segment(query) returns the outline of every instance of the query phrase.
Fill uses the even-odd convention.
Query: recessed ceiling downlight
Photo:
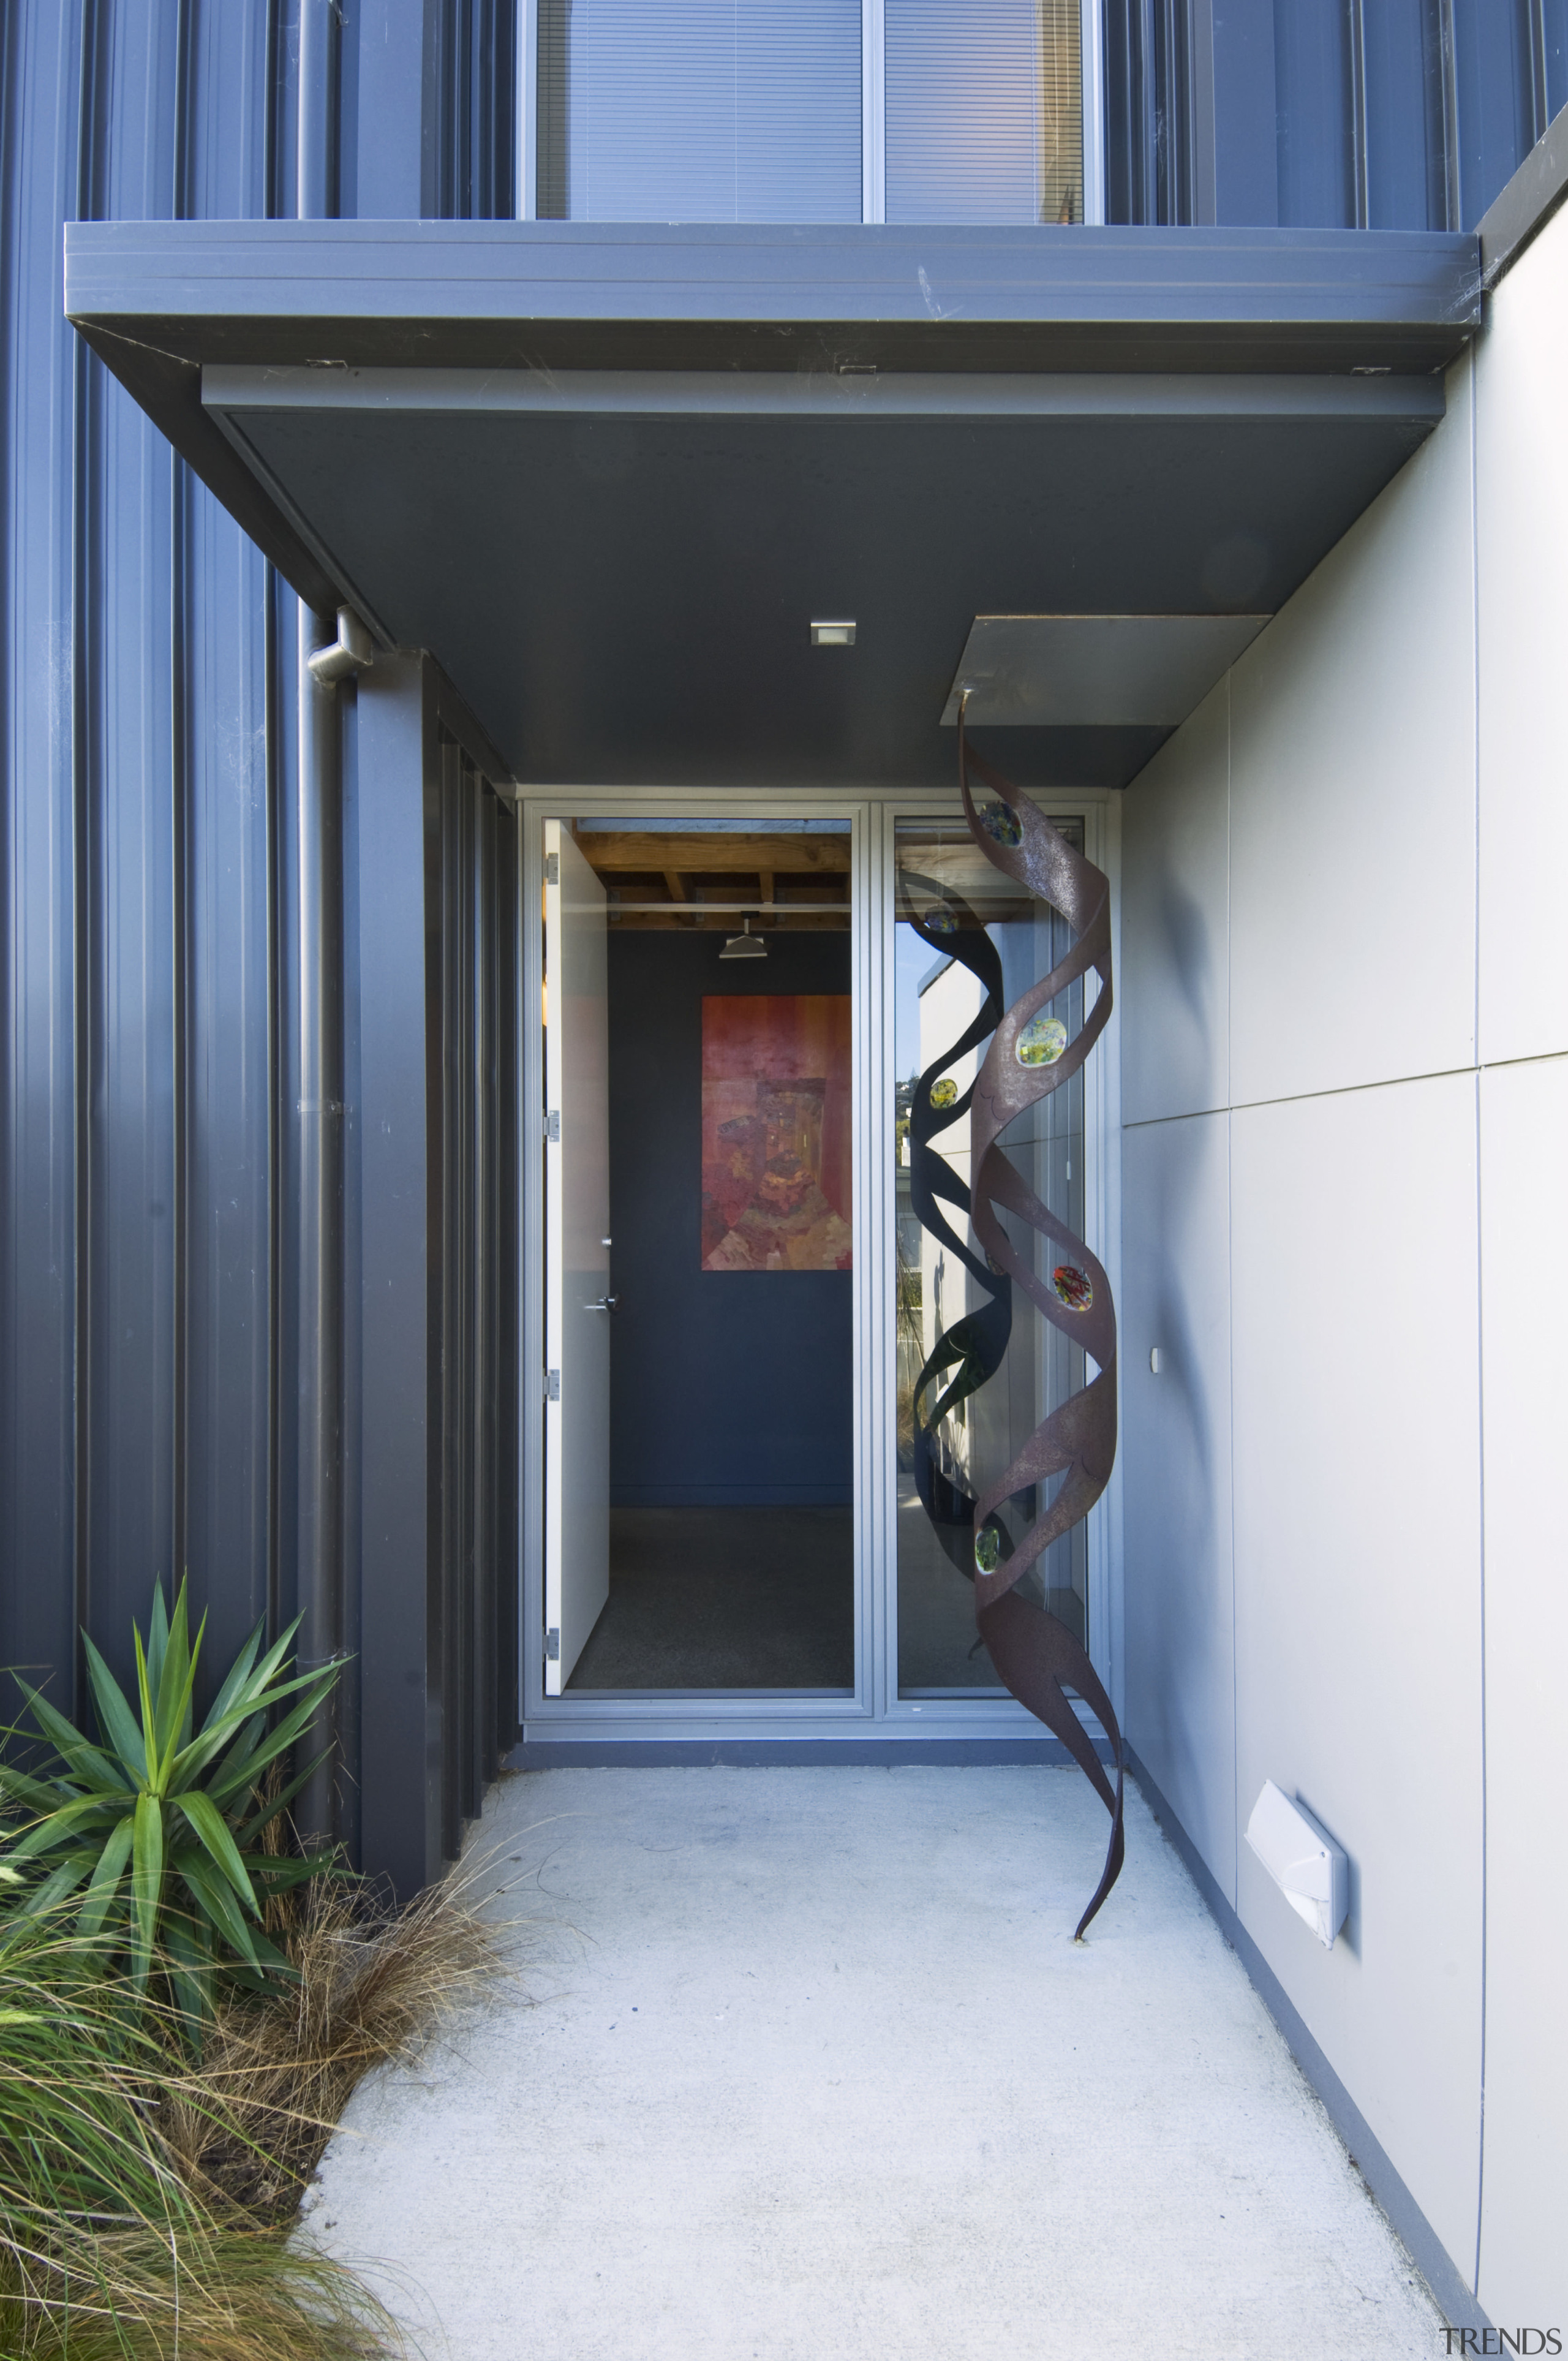
[[[854,645],[856,637],[856,622],[852,620],[813,620],[810,624],[811,643],[815,646],[834,647],[845,647]]]

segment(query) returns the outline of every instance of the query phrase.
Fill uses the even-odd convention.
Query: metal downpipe
[[[296,869],[298,1147],[296,1388],[297,1483],[294,1540],[298,1613],[297,1662],[302,1673],[341,1653],[345,1629],[344,1499],[344,933],[341,718],[336,683],[312,671],[310,656],[336,635],[335,621],[314,616],[302,603],[298,610]],[[336,104],[332,0],[302,0],[296,90],[296,212],[301,219],[328,217],[335,209]],[[324,1756],[295,1803],[295,1821],[303,1834],[334,1839],[339,1832],[339,1712],[335,1694],[300,1741],[297,1762]]]
[[[302,1672],[341,1654],[344,1639],[344,931],[341,729],[337,686],[313,674],[308,659],[336,630],[301,605],[298,621],[298,785],[296,809],[298,1159],[296,1388],[298,1444],[295,1544],[299,1609],[298,1669]],[[329,1839],[338,1835],[336,1701],[331,1699],[300,1745],[305,1760],[327,1754],[302,1793],[294,1814],[302,1833]]]

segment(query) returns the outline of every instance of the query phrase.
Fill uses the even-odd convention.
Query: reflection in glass
[[[970,1179],[968,1094],[982,1063],[993,1018],[1047,974],[1070,946],[1070,932],[1058,914],[1016,889],[974,846],[963,822],[899,821],[896,831],[895,1026],[896,1324],[899,1690],[904,1696],[995,1691],[999,1686],[974,1624],[971,1535],[967,1526],[934,1524],[916,1488],[916,1433],[929,1430],[931,1479],[938,1498],[978,1494],[1006,1466],[1047,1413],[1085,1381],[1084,1353],[1025,1305],[1011,1318],[1011,1289],[985,1270],[985,1259],[961,1206],[937,1201],[969,1257],[970,1267],[916,1213],[911,1170],[910,1116],[921,1076],[927,1077],[932,1109],[955,1108],[955,1120],[930,1138],[951,1181],[967,1191]],[[1002,1135],[1006,1153],[1043,1201],[1079,1235],[1084,1235],[1083,1082],[1079,1074]],[[1081,1524],[1055,1543],[1021,1583],[1087,1646],[1087,1539]],[[1083,985],[1078,982],[1041,1011],[1018,1047],[1030,1062],[1055,1063],[1083,1022]],[[1008,1221],[1014,1243],[1052,1283],[1049,1242]],[[1002,1512],[1012,1534],[1020,1536],[1044,1501],[1018,1496]],[[964,1345],[995,1373],[971,1392],[963,1376]],[[969,961],[943,956],[927,939],[960,940]],[[1056,820],[1069,842],[1082,847],[1082,821]],[[977,967],[992,967],[993,1008]]]
[[[861,215],[861,18],[860,0],[539,0],[538,216],[614,222],[854,222]]]
[[[1078,224],[1083,220],[1080,0],[885,0],[886,219],[894,223]]]

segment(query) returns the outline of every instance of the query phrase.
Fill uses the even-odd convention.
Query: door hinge
[[[559,1144],[561,1137],[561,1117],[558,1110],[550,1110],[547,1115],[547,1138],[551,1144]]]
[[[547,1373],[547,1399],[552,1401],[559,1401],[561,1398],[561,1387],[560,1373],[558,1369],[549,1369]]]
[[[545,1651],[547,1662],[558,1662],[560,1658],[560,1631],[558,1627],[552,1627],[547,1631]]]
[[[554,885],[559,884],[559,854],[555,851],[545,855],[545,881],[547,884]]]

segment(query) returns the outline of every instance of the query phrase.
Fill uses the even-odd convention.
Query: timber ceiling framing
[[[750,915],[758,932],[840,930],[850,923],[850,835],[724,831],[650,831],[579,829],[573,828],[578,846],[607,888],[611,924],[622,928],[740,930],[743,917]]]

